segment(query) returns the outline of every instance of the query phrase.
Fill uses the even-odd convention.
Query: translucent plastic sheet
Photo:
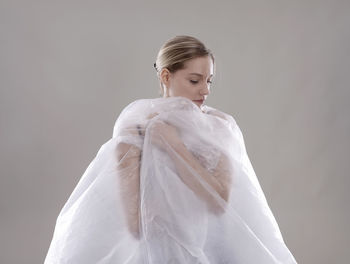
[[[113,137],[102,146],[86,170],[58,216],[52,240],[44,264],[59,263],[100,264],[104,263],[127,264],[188,264],[248,264],[297,263],[284,242],[278,226],[265,198],[246,151],[241,131],[233,117],[207,105],[200,108],[189,99],[182,97],[170,97],[166,98],[140,99],[128,104],[119,116],[114,126]]]

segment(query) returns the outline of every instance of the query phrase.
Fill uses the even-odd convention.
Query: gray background
[[[136,99],[158,97],[158,83],[153,65],[160,45],[175,35],[188,34],[199,38],[213,51],[217,61],[217,72],[207,104],[233,115],[240,127],[245,138],[248,154],[287,245],[299,263],[348,263],[350,242],[349,221],[349,143],[350,125],[349,89],[350,5],[347,1],[130,1],[0,1],[0,20],[1,39],[0,60],[1,73],[0,106],[1,137],[0,141],[1,169],[0,202],[0,263],[42,263],[52,238],[56,217],[83,173],[96,154],[101,145],[111,137],[114,123],[120,112],[127,104]]]

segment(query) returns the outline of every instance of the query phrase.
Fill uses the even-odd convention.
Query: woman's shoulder
[[[137,115],[140,117],[148,111],[149,111],[151,107],[150,107],[152,103],[152,99],[148,98],[139,98],[141,99],[137,99],[130,102],[123,107],[119,115],[119,117],[125,116],[126,117]]]
[[[154,98],[142,98],[136,99],[132,101],[125,106],[123,110],[138,109],[144,109],[148,108],[151,109],[158,105],[161,105],[167,103],[169,100],[170,99],[166,100],[166,98],[158,97]]]
[[[140,98],[142,99],[137,99],[130,102],[124,106],[119,114],[118,114],[114,124],[113,133],[113,137],[114,137],[123,131],[124,131],[126,127],[128,131],[129,128],[136,128],[138,124],[139,125],[143,125],[146,121],[147,119],[146,118],[148,114],[149,116],[150,107],[150,103],[151,103],[150,99],[144,98]]]
[[[123,111],[132,109],[133,108],[141,108],[142,106],[146,106],[149,102],[150,99],[146,98],[138,98],[140,99],[136,99],[130,102],[124,107]]]
[[[217,116],[231,123],[236,124],[236,122],[235,118],[231,115],[223,111],[213,107],[206,105],[205,106],[205,113],[211,115]]]

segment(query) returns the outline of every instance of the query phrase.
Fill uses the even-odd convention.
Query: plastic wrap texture
[[[51,243],[44,264],[101,264],[105,263],[126,264],[248,264],[297,263],[284,242],[277,223],[270,209],[248,156],[241,131],[235,120],[232,116],[207,105],[200,107],[185,97],[168,97],[136,100],[126,106],[117,118],[111,139],[102,145],[96,156],[89,165],[61,210],[57,219]]]

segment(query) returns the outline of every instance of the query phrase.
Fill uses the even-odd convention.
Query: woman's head
[[[202,42],[195,38],[190,36],[180,35],[169,40],[163,44],[157,56],[156,62],[154,64],[160,82],[161,96],[165,97],[174,96],[181,96],[186,97],[193,101],[198,100],[205,100],[210,92],[210,85],[214,76],[215,62],[212,52],[204,46]],[[194,102],[199,106],[203,103],[200,102]]]

